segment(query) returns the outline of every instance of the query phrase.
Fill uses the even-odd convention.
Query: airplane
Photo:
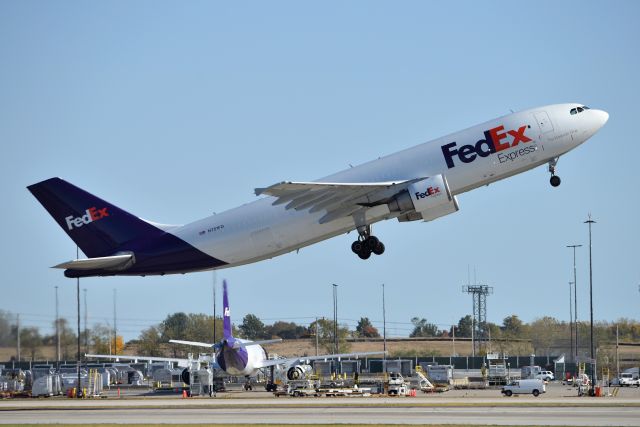
[[[261,370],[272,367],[286,370],[286,376],[289,380],[293,380],[302,378],[311,371],[310,361],[322,360],[354,358],[358,359],[363,357],[385,355],[386,351],[360,352],[284,358],[269,359],[266,351],[261,345],[279,342],[283,339],[273,339],[254,341],[234,337],[232,333],[230,308],[228,300],[228,293],[227,282],[223,281],[223,339],[216,343],[208,343],[170,339],[170,343],[201,347],[213,350],[214,355],[210,360],[206,358],[214,369],[219,369],[231,376],[240,376],[249,377],[254,376]],[[114,360],[126,360],[171,361],[185,364],[185,359],[137,356],[129,356],[93,354],[84,355],[91,358],[104,358]],[[272,392],[270,384],[268,390]]]
[[[269,259],[357,229],[358,237],[351,245],[351,249],[361,260],[384,253],[386,247],[372,232],[371,225],[379,221],[395,218],[400,222],[431,221],[459,210],[458,195],[548,163],[551,185],[557,187],[561,181],[556,172],[557,159],[593,136],[608,121],[609,113],[575,103],[544,106],[506,115],[452,134],[377,159],[312,182],[286,181],[255,190],[255,194],[263,197],[255,201],[185,225],[164,225],[141,219],[59,178],[52,178],[27,187],[88,258],[68,261],[53,267],[64,268],[66,277],[157,275],[193,272],[233,267]]]
[[[309,362],[316,360],[322,360],[352,358],[357,358],[387,354],[383,351],[346,353],[286,358],[269,359],[265,350],[261,345],[283,341],[279,339],[275,339],[256,341],[248,340],[234,337],[232,333],[230,311],[228,296],[227,283],[223,280],[223,339],[217,343],[208,343],[170,339],[170,343],[180,344],[214,349],[216,353],[216,361],[220,368],[231,375],[248,377],[253,376],[261,369],[273,367],[281,367],[287,371],[287,378],[291,380],[303,377],[310,369]]]

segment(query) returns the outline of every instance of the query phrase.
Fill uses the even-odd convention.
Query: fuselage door
[[[546,111],[539,111],[534,113],[535,118],[542,134],[545,134],[554,130],[553,125]]]

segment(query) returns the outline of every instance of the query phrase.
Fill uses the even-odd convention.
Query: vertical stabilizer
[[[233,338],[232,334],[230,312],[228,297],[227,283],[225,279],[223,282],[223,338],[226,340]]]
[[[135,239],[152,239],[164,235],[163,231],[143,220],[98,197],[59,178],[52,178],[27,187],[28,189],[51,215],[60,226],[88,257],[102,257],[112,255],[119,250],[122,245]]]

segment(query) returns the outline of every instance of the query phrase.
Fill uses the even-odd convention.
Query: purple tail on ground
[[[228,299],[227,283],[225,279],[223,282],[223,335],[225,340],[228,340],[234,337],[232,335],[231,322],[230,311]]]

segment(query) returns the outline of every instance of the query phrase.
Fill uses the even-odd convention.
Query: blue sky
[[[375,232],[387,245],[387,253],[363,263],[349,251],[353,235],[339,237],[272,260],[217,272],[218,283],[228,278],[235,321],[252,312],[268,323],[280,318],[308,324],[314,316],[332,317],[332,283],[339,284],[339,320],[352,326],[363,315],[381,327],[381,284],[385,282],[390,335],[408,335],[409,321],[415,315],[446,327],[471,311],[471,296],[462,293],[469,265],[479,281],[495,288],[488,300],[488,320],[498,323],[513,312],[526,321],[546,315],[568,320],[568,283],[572,278],[572,252],[564,246],[578,242],[578,317],[588,318],[587,213],[594,216],[594,310],[596,319],[637,318],[640,301],[637,240],[640,235],[636,136],[639,64],[638,53],[640,6],[637,2],[317,2],[66,2],[7,1],[0,3],[0,142],[0,190],[4,203],[0,218],[5,230],[0,249],[2,264],[0,309],[22,313],[25,323],[48,328],[54,316],[54,286],[60,286],[61,314],[75,314],[75,281],[48,267],[75,257],[75,246],[24,187],[57,175],[139,216],[163,223],[184,223],[254,200],[253,189],[285,180],[311,180],[516,110],[560,102],[578,102],[610,112],[609,123],[587,143],[560,159],[557,173],[564,179],[560,188],[550,188],[544,167],[460,196],[458,213],[427,224],[390,221],[376,225]],[[113,289],[117,289],[119,326],[127,339],[176,311],[212,313],[212,272],[181,276],[85,279],[90,323],[111,321]]]

